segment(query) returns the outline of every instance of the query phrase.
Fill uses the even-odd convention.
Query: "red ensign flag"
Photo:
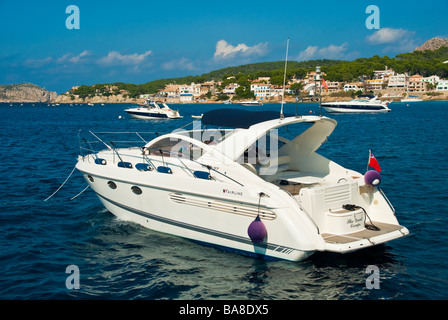
[[[375,157],[370,151],[369,154],[370,152],[368,166],[373,168],[379,172],[381,172],[381,169],[378,162]]]

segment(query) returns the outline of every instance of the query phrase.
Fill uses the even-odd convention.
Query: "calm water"
[[[382,168],[382,187],[395,207],[399,221],[411,231],[410,237],[359,252],[345,255],[318,253],[299,263],[259,260],[145,229],[137,225],[121,221],[104,209],[92,191],[87,191],[74,200],[69,200],[83,190],[86,184],[76,171],[65,186],[48,202],[43,201],[56,190],[73,170],[79,150],[78,130],[107,131],[152,131],[167,132],[192,122],[191,115],[198,115],[223,105],[183,105],[177,106],[184,118],[176,121],[146,121],[129,119],[123,111],[128,105],[50,107],[43,105],[15,107],[0,103],[1,152],[2,160],[0,199],[0,299],[241,299],[290,300],[327,299],[448,299],[448,272],[446,266],[448,252],[446,227],[448,223],[448,171],[445,167],[448,159],[448,102],[425,102],[411,105],[393,103],[389,114],[331,115],[340,123],[334,133],[319,152],[344,166],[365,173],[369,149],[373,151]],[[74,264],[80,269],[80,289],[66,289],[66,267]],[[380,289],[368,290],[366,286],[366,268],[375,264],[380,270]],[[301,113],[318,112],[315,104],[298,104]],[[294,113],[295,104],[287,104],[285,111]],[[280,105],[269,105],[261,108],[278,110]]]

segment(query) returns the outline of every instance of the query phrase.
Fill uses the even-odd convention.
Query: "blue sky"
[[[385,1],[381,0],[357,1],[263,1],[232,1],[176,1],[115,1],[87,1],[81,0],[59,1],[22,1],[0,0],[0,84],[31,82],[52,91],[65,92],[74,85],[119,82],[144,83],[152,80],[201,74],[225,67],[259,62],[284,60],[287,37],[291,38],[288,59],[297,61],[322,58],[352,60],[362,57],[381,56],[394,56],[400,53],[413,51],[419,45],[436,36],[448,38],[448,0],[416,1]],[[370,4],[379,7],[380,29],[367,29],[366,24],[367,14],[366,9]],[[70,4],[79,7],[79,29],[68,29],[65,23],[70,14],[65,11]]]

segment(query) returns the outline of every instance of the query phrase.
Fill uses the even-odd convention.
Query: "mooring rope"
[[[44,202],[48,200],[56,194],[65,184],[69,179],[75,170],[76,168],[76,166],[75,166],[70,174],[58,189],[52,194],[44,200]]]
[[[89,185],[87,185],[82,191],[75,196],[70,199],[70,200],[74,200],[75,199],[79,196],[91,186]]]

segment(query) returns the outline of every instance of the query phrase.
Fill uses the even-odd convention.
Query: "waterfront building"
[[[345,84],[344,87],[344,91],[346,92],[351,90],[356,91],[360,91],[358,90],[364,91],[364,89],[358,84],[352,83],[348,83],[350,84]]]
[[[409,81],[409,76],[406,74],[395,74],[397,75],[390,76],[388,82],[388,92],[391,94],[396,94],[400,95],[406,92],[408,87]]]
[[[183,93],[185,94],[180,94],[180,96],[179,101],[183,103],[189,103],[194,101],[194,97],[193,94],[189,93]]]
[[[271,95],[271,84],[261,83],[251,83],[250,89],[254,94],[256,98],[263,98],[267,97]]]
[[[411,93],[418,93],[425,92],[426,90],[426,85],[423,81],[423,76],[419,75],[414,75],[410,77],[409,76],[408,91]]]
[[[214,94],[216,93],[215,87],[215,83],[213,82],[206,82],[201,84],[200,85],[200,94],[201,96],[207,94],[208,92],[212,92],[210,93]]]
[[[196,97],[199,97],[201,94],[201,86],[200,84],[196,84],[193,82],[189,85],[181,85],[179,88],[179,93],[180,95],[185,94],[191,94]]]
[[[433,85],[436,86],[440,79],[440,77],[435,75],[428,77],[423,77],[422,80],[425,84],[428,83]]]
[[[384,86],[385,82],[383,79],[379,78],[380,79],[366,80],[365,83],[366,87],[366,91],[381,91],[383,88],[383,84]]]
[[[240,86],[236,83],[232,83],[228,85],[222,90],[223,95],[224,94],[229,95],[235,95],[235,89],[239,87]]]
[[[437,91],[448,91],[448,80],[440,80],[437,85],[436,90]]]
[[[388,69],[387,65],[385,68],[385,70],[378,70],[374,71],[374,79],[377,80],[381,80],[388,81],[389,77],[395,75],[395,71],[392,69]]]

